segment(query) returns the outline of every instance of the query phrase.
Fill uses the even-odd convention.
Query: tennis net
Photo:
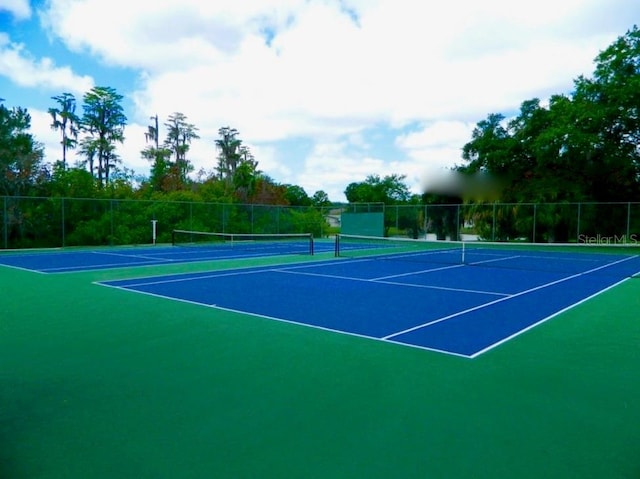
[[[439,264],[477,266],[526,270],[571,273],[582,273],[602,270],[603,274],[614,270],[616,275],[631,277],[640,277],[640,243],[609,244],[582,243],[576,244],[467,241],[440,241],[398,238],[357,236],[357,235],[336,235],[335,252],[336,257],[378,259],[421,262]]]
[[[172,245],[177,246],[207,248],[215,249],[220,248],[231,248],[241,251],[253,251],[268,255],[291,254],[314,254],[314,246],[313,235],[308,233],[302,234],[240,234],[178,230],[172,230]]]

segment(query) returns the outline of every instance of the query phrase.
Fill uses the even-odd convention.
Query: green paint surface
[[[93,281],[234,266],[230,263],[213,263],[47,275],[0,267],[0,479],[11,478],[461,478],[640,478],[640,282],[633,278],[473,360],[375,341],[103,287]]]

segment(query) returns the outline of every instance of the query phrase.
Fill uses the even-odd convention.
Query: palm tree
[[[159,150],[159,133],[158,118],[157,114],[149,119],[154,120],[154,125],[149,125],[148,130],[145,134],[145,139],[147,142],[151,142],[155,145],[155,150]]]
[[[55,130],[60,130],[62,134],[62,168],[66,170],[66,157],[67,149],[74,149],[77,145],[78,130],[80,119],[75,113],[76,105],[76,100],[73,94],[69,93],[62,94],[51,98],[58,102],[60,108],[49,108],[48,111],[52,118],[51,128]]]
[[[123,98],[113,87],[95,87],[83,96],[83,105],[82,130],[86,135],[82,141],[82,151],[89,163],[89,168],[93,171],[93,167],[96,160],[95,171],[100,186],[104,186],[108,183],[110,172],[120,160],[115,152],[116,144],[124,142],[124,130],[127,119],[121,104]]]
[[[167,128],[167,137],[165,141],[165,147],[170,150],[175,157],[175,161],[174,165],[177,171],[180,181],[184,183],[187,178],[187,174],[194,168],[186,156],[187,152],[189,151],[192,140],[201,138],[197,133],[198,129],[195,125],[187,122],[187,117],[183,113],[177,112],[168,117],[168,121],[164,124]]]
[[[240,149],[243,141],[238,138],[239,133],[236,129],[227,126],[219,129],[220,138],[214,141],[219,151],[217,171],[220,179],[226,180],[228,183],[232,182],[237,167],[242,159]]]

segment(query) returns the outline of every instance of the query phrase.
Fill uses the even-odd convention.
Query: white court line
[[[478,247],[470,247],[470,249],[466,249],[466,253],[475,256],[503,256],[507,251],[518,255],[518,257],[545,260],[562,261],[566,261],[570,263],[577,262],[594,263],[601,262],[610,255],[605,253],[591,252],[585,255],[583,252],[573,251],[545,251],[529,252],[528,254],[518,253],[518,248],[505,249],[502,253],[497,253],[490,248]],[[619,253],[624,253],[624,250]]]
[[[388,339],[402,335],[422,328],[428,326],[442,322],[489,306],[545,288],[582,276],[632,259],[637,258],[637,255],[619,260],[609,264],[597,267],[587,271],[576,274],[534,287],[509,296],[505,297],[471,308],[431,321],[426,322],[408,329],[394,333],[381,339]]]
[[[211,262],[217,262],[231,260],[252,260],[257,257],[262,258],[267,257],[263,255],[257,254],[255,255],[238,255],[219,257],[220,258],[209,257],[185,260],[177,259],[167,259],[163,258],[155,259],[153,263],[119,263],[96,265],[87,265],[71,267],[65,267],[36,270],[45,273],[50,273],[54,274],[61,273],[78,273],[102,271],[113,267],[130,269],[131,268],[144,268],[168,265],[174,266],[175,265],[204,263]],[[300,255],[295,254],[279,255],[278,258],[297,257]],[[162,273],[161,276],[167,276],[167,273]],[[326,261],[324,258],[317,261]],[[150,276],[145,276],[141,278],[147,278]],[[191,273],[182,273],[183,274],[193,274]],[[173,275],[181,273],[172,273]],[[238,269],[236,268],[227,268],[230,269]]]
[[[407,347],[441,353],[464,358],[471,359],[508,340],[508,338],[501,341],[483,350],[472,355],[467,355],[450,351],[407,343],[389,339],[402,333],[396,333],[381,338],[372,336],[367,336],[362,334],[328,328],[311,324],[264,315],[261,314],[221,307],[214,304],[209,304],[153,293],[131,289],[133,285],[120,286],[99,282],[94,284],[147,295],[221,310],[258,317],[331,332],[394,344]],[[550,283],[497,300],[480,306],[483,307],[492,304],[539,289],[605,268],[638,257],[634,256],[609,264]],[[319,263],[299,265],[288,267],[290,265],[280,265],[286,269],[275,269],[271,268],[224,274],[226,276],[265,272],[277,272],[295,274],[304,274],[315,275],[317,274],[309,273],[298,273],[294,271],[288,271],[291,269],[314,267]],[[158,281],[160,283],[223,276],[219,274],[213,274],[204,276],[175,279],[168,281]],[[372,282],[371,280],[325,275],[317,275],[356,281],[365,281]],[[452,316],[422,325],[411,329],[416,329],[452,317]],[[577,303],[556,313],[545,320],[550,318],[580,303]],[[403,286],[408,286],[421,287],[418,285],[410,285],[399,283],[393,283],[389,282],[389,284],[395,284]],[[457,314],[462,314],[478,308],[472,308]],[[139,284],[154,284],[158,282],[147,282]],[[516,335],[529,329],[534,325],[516,334]],[[594,296],[593,295],[581,301],[585,301]],[[608,289],[613,287],[620,283],[606,288]],[[365,259],[361,261],[372,261]],[[480,292],[486,294],[492,294],[485,292]],[[321,260],[320,263],[327,261]]]
[[[168,261],[171,262],[176,260],[168,259],[158,258],[150,256],[133,254],[133,255],[129,254],[109,252],[97,251],[89,251],[94,254],[103,255],[114,256],[130,258],[138,258],[150,260],[155,261],[164,262]]]
[[[0,262],[0,266],[2,266],[13,269],[17,270],[30,272],[32,273],[34,272],[40,274],[46,274],[46,272],[42,270],[36,270],[23,267],[6,264]]]
[[[265,269],[245,271],[223,273],[216,273],[201,275],[197,275],[200,273],[184,273],[180,276],[188,276],[186,277],[174,278],[165,280],[149,281],[128,284],[122,288],[138,287],[143,286],[174,283],[222,277],[235,276],[239,276],[274,271],[278,271],[266,267]],[[127,280],[115,280],[115,282],[122,282]],[[164,275],[160,277],[172,276],[174,275]],[[99,284],[104,284],[108,282],[99,282]],[[145,277],[140,279],[146,279]],[[118,286],[110,285],[116,287]],[[194,275],[196,276],[189,276]]]
[[[511,256],[509,257],[503,257],[495,259],[479,261],[467,264],[461,264],[451,265],[412,272],[405,273],[394,275],[390,275],[371,279],[372,281],[376,281],[408,276],[431,272],[457,268],[463,267],[469,265],[475,265],[493,262],[502,261],[518,258],[521,256]]]
[[[598,262],[602,262],[604,258],[591,258],[583,256],[577,257],[570,257],[566,255],[571,253],[564,252],[541,252],[543,253],[538,255],[534,254],[521,254],[513,257],[533,259],[540,261],[563,261],[571,263],[576,262],[594,263]],[[501,253],[486,253],[482,251],[492,251],[490,250],[480,250],[473,249],[467,250],[467,254],[474,256],[501,256]],[[584,253],[572,253],[575,255],[584,255]],[[604,253],[588,253],[593,255],[598,254],[602,255]]]
[[[408,283],[403,283],[373,279],[366,279],[335,275],[292,271],[288,267],[278,269],[270,267],[262,269],[246,271],[231,271],[227,273],[216,273],[201,275],[197,275],[197,273],[188,273],[183,277],[151,281],[144,281],[137,283],[128,284],[123,288],[136,287],[182,282],[223,277],[271,272],[321,277],[344,280],[374,283],[387,284],[396,286],[450,291],[497,296],[510,296],[507,294],[498,292],[447,287],[428,285],[419,285]],[[454,267],[459,267],[464,265],[457,265]],[[140,278],[145,280],[148,278]]]
[[[183,273],[179,272],[162,272],[154,274],[128,278],[127,280],[149,280],[153,278],[165,278],[169,276],[175,277],[180,276],[190,276],[196,274],[210,272],[213,274],[217,272],[220,273],[238,271],[238,270],[245,271],[249,269],[253,270],[260,268],[259,272],[270,270],[276,267],[293,267],[298,263],[274,263],[274,264],[259,266],[244,266],[240,268],[235,266],[224,267],[218,270],[210,271],[196,271]],[[193,264],[213,262],[217,262],[221,260],[205,259],[207,260],[180,261],[170,265],[173,266],[187,264]],[[330,261],[334,261],[321,258],[310,261],[299,267],[312,267]],[[137,264],[126,266],[127,269],[153,267],[159,265],[153,264],[135,263]],[[230,259],[236,259],[249,261],[255,259],[252,257],[242,256],[240,257],[227,257],[221,259],[223,260]],[[273,259],[281,259],[291,257],[299,258],[298,254],[290,255],[278,255],[278,257]],[[111,280],[95,281],[94,284],[102,284],[102,282],[117,281],[127,281],[120,278],[120,280]],[[92,268],[94,269],[79,271],[81,272],[92,271],[90,272],[101,271],[107,268]],[[189,279],[197,279],[195,278],[186,278]]]
[[[420,274],[451,269],[458,268],[465,266],[464,264],[457,264],[455,265],[450,265],[441,267],[433,268],[412,272],[398,274],[394,275],[390,275],[381,277],[372,278],[371,281],[379,281],[396,278],[403,277]]]
[[[631,278],[626,278],[601,290],[566,307],[542,319],[511,335],[500,340],[481,350],[476,352],[469,357],[473,359],[477,357],[522,334],[547,321],[581,304],[615,287],[630,279]]]
[[[116,286],[103,283],[95,283],[102,286],[150,296],[200,306],[202,306],[223,311],[256,317],[280,322],[319,330],[334,333],[376,341],[394,344],[405,347],[410,347],[449,355],[469,359],[470,356],[450,351],[392,341],[388,341],[378,337],[336,329],[321,326],[308,323],[295,321],[246,311],[222,307],[212,304],[203,303],[160,294],[130,289],[126,286]]]
[[[489,263],[503,261],[520,258],[524,256],[518,255],[513,255],[515,256],[501,257],[500,257],[488,260],[476,261],[468,263],[468,265],[476,265]]]
[[[65,273],[90,272],[94,272],[109,269],[113,267],[120,267],[127,268],[135,266],[156,266],[159,264],[155,261],[153,262],[127,263],[113,263],[92,265],[72,266],[67,266],[52,268],[46,268],[36,271],[40,271],[46,273],[57,273],[61,272]]]
[[[384,284],[396,286],[416,288],[441,290],[479,294],[499,296],[509,296],[508,294],[496,292],[488,291],[446,287],[429,285],[423,285],[408,283],[403,283],[388,281],[384,281],[376,279],[368,279],[316,273],[312,273],[289,271],[285,269],[275,269],[271,272],[276,272],[290,274],[321,277],[351,281]]]

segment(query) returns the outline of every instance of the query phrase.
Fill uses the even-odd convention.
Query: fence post
[[[581,202],[578,203],[577,222],[577,233],[576,242],[580,242],[580,234],[581,210]]]
[[[425,235],[424,239],[426,240],[428,238],[429,222],[428,211],[428,207],[425,203],[424,210],[424,227]]]
[[[492,241],[495,241],[496,223],[497,222],[496,215],[496,211],[497,205],[495,201],[493,204],[492,223]]]
[[[110,207],[110,228],[111,232],[109,240],[109,245],[113,247],[114,231],[114,214],[113,207],[114,201],[112,198],[109,203]]]
[[[7,198],[5,195],[3,198],[3,240],[4,248],[8,250],[8,217]]]
[[[630,238],[630,231],[631,211],[631,202],[627,202],[627,221],[626,234],[624,242],[628,242]]]
[[[537,207],[537,203],[534,203],[533,206],[533,229],[532,234],[533,232],[532,241],[532,242],[536,243],[536,217]]]
[[[61,241],[62,247],[66,247],[65,230],[65,199],[66,198],[62,197],[61,204],[61,234],[62,236]]]
[[[395,220],[396,226],[396,234],[399,234],[399,207],[400,206],[396,205],[396,222]]]

